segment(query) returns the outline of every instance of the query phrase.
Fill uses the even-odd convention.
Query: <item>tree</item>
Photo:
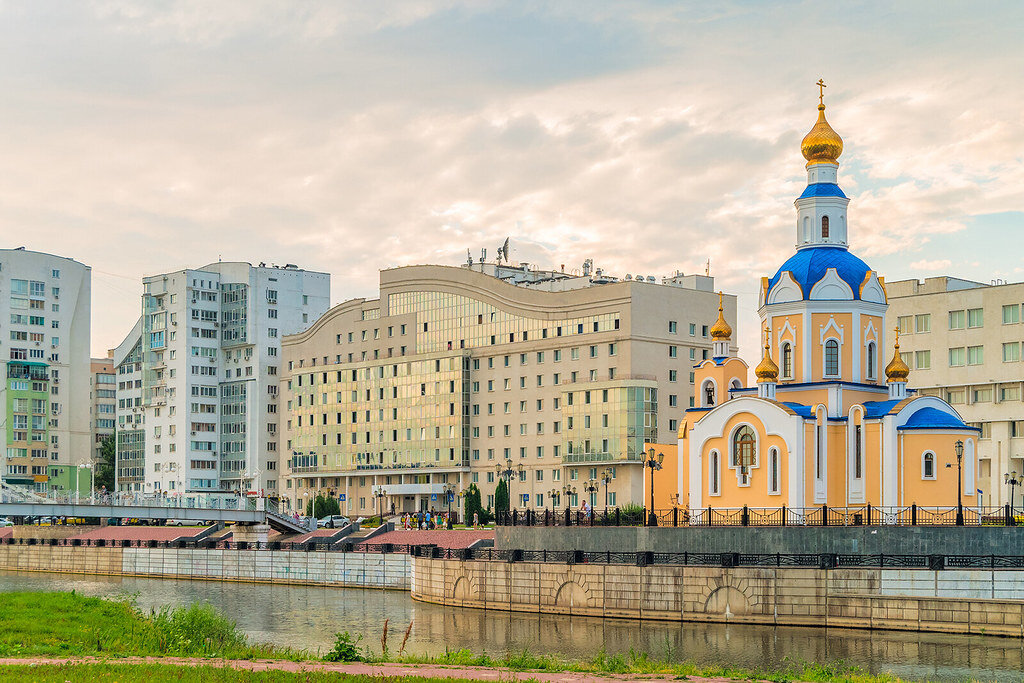
[[[486,525],[490,520],[490,512],[482,508],[480,489],[474,484],[469,484],[464,495],[465,515],[465,522],[467,525],[472,524],[474,513],[478,515],[479,522]]]
[[[340,506],[336,498],[321,495],[317,495],[315,499],[307,503],[307,516],[312,516],[318,519],[328,516],[335,515],[340,515]]]
[[[499,514],[503,512],[508,512],[510,508],[510,502],[508,485],[504,479],[499,479],[495,492],[495,515]]]
[[[94,464],[95,470],[95,486],[98,490],[105,486],[107,491],[113,491],[115,484],[114,480],[116,453],[116,435],[109,435],[102,440],[100,451],[100,461]]]

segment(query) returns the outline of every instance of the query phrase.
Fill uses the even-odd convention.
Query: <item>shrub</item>
[[[326,654],[324,660],[332,662],[346,662],[361,661],[363,658],[363,653],[357,643],[362,639],[361,635],[354,639],[348,631],[336,633],[336,640],[333,649]]]

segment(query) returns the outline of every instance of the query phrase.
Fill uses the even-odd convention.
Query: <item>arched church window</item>
[[[754,431],[750,426],[744,425],[737,430],[733,437],[732,460],[732,467],[741,467],[741,474],[746,474],[747,468],[754,464],[754,457],[756,438]]]
[[[867,355],[866,364],[867,365],[866,372],[866,378],[873,381],[876,377],[876,346],[874,342],[868,342],[866,357]]]
[[[772,448],[770,452],[770,493],[775,494],[780,493],[780,484],[779,477],[780,471],[779,454],[777,449]]]
[[[712,451],[710,458],[709,469],[709,489],[711,495],[719,495],[719,455],[717,451]]]
[[[829,238],[829,216],[823,216],[821,222],[821,238]]]
[[[785,342],[782,347],[782,377],[786,379],[792,379],[793,375],[793,351],[792,344]]]
[[[837,340],[831,339],[826,342],[824,350],[825,354],[824,360],[826,376],[837,376],[839,373],[839,345]]]
[[[935,479],[935,455],[931,452],[926,452],[923,454],[922,473],[922,477],[925,479]]]
[[[810,241],[811,237],[810,236],[811,230],[809,217],[805,215],[803,225],[803,240],[805,243]]]

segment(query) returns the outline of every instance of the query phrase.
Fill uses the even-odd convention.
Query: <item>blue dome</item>
[[[835,197],[846,198],[846,196],[838,185],[834,183],[815,183],[808,185],[798,199],[802,199],[812,197]]]
[[[804,299],[809,299],[812,287],[824,277],[828,268],[835,268],[840,278],[850,286],[856,299],[860,299],[860,288],[871,268],[863,261],[842,247],[822,245],[800,249],[782,265],[769,282],[769,292],[780,279],[783,272],[789,271],[794,279],[801,287]]]

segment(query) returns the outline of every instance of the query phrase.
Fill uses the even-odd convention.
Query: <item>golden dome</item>
[[[731,339],[732,329],[730,325],[725,321],[723,313],[722,299],[723,295],[720,290],[719,297],[718,319],[712,327],[710,333],[713,340],[723,341]]]
[[[803,139],[801,145],[801,151],[808,164],[821,162],[836,163],[843,150],[843,141],[827,122],[824,112],[823,96],[824,82],[820,79],[817,84],[820,90],[818,110],[818,119],[816,123]]]
[[[762,359],[755,369],[755,376],[759,382],[776,382],[779,374],[779,369],[776,363],[772,359],[770,353],[770,345],[768,341],[768,330],[766,326],[766,338],[763,355]]]
[[[894,354],[893,358],[885,368],[885,373],[887,378],[887,382],[906,382],[909,375],[910,369],[900,356],[899,350],[900,349],[898,328],[896,334],[896,339],[894,347]]]

